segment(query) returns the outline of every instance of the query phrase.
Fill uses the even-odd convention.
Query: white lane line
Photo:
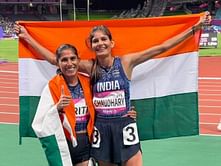
[[[200,93],[201,91],[205,91],[216,92],[221,92],[221,89],[209,89],[199,88]]]
[[[12,71],[4,70],[0,70],[0,73],[16,73],[16,74],[20,72],[17,71]]]
[[[221,108],[221,106],[217,106],[211,105],[213,106],[207,105],[199,105],[200,108]]]
[[[6,122],[1,122],[0,120],[0,124],[7,124],[14,125],[18,125],[19,123]]]
[[[221,131],[220,134],[200,134],[198,135],[207,136],[215,136],[220,137],[221,135]]]
[[[9,91],[0,91],[0,93],[9,93],[14,94],[18,94],[18,92],[14,92],[13,90],[13,92]]]
[[[221,80],[221,77],[198,77],[198,80]]]
[[[217,99],[199,99],[199,101],[206,101],[217,102],[221,102],[221,100]]]
[[[200,96],[221,96],[221,94],[216,94],[204,93],[202,94],[201,92]]]
[[[16,104],[0,104],[0,106],[7,106],[18,107],[20,105]]]
[[[4,78],[1,76],[0,81],[0,82],[3,81],[18,81],[18,78],[14,78],[13,76],[13,78],[9,78],[8,76]]]
[[[210,87],[213,88],[220,88],[221,87],[221,83],[220,85],[199,85],[199,89],[207,87],[206,88]]]
[[[19,113],[7,112],[0,112],[0,114],[4,114],[15,115],[19,115]]]
[[[14,100],[18,100],[20,98],[16,97],[0,97],[0,99],[5,99]]]
[[[218,125],[219,123],[220,122],[214,123],[205,122],[201,122],[198,124],[209,125]]]
[[[16,81],[11,82],[13,81],[10,82],[1,82],[0,80],[0,84],[3,84],[10,85],[8,84],[13,85],[18,85],[18,82]]]
[[[0,88],[9,88],[13,89],[11,88],[17,89],[19,88],[14,86],[12,87],[4,86],[0,86]]]
[[[221,118],[221,113],[199,113],[199,115],[214,116],[220,116]]]

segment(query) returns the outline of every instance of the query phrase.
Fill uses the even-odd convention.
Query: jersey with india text
[[[120,117],[124,115],[128,112],[130,105],[130,91],[129,93],[130,86],[130,82],[124,73],[120,57],[115,57],[113,65],[110,69],[100,68],[100,76],[96,83],[93,86],[93,101],[95,108],[97,117],[103,117],[107,118]]]
[[[75,107],[76,123],[76,132],[81,131],[87,130],[87,124],[89,119],[89,115],[88,108],[86,104],[86,102],[84,96],[83,90],[79,82],[76,86],[68,86],[71,93],[72,97]]]

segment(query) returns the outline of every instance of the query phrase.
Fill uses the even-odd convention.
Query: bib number
[[[129,124],[123,128],[123,139],[124,145],[134,145],[138,143],[139,143],[139,139],[138,134],[137,127],[136,123],[133,123]]]
[[[97,148],[101,147],[100,146],[100,140],[101,142],[100,134],[99,130],[94,126],[93,138],[92,147]]]

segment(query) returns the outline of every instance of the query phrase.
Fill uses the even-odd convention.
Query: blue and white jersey
[[[87,130],[87,125],[89,118],[90,114],[89,116],[88,108],[86,104],[85,98],[84,97],[84,93],[80,83],[79,83],[75,86],[68,86],[69,90],[70,90],[75,107],[76,123],[76,132],[81,131]]]
[[[126,114],[127,114],[128,111],[130,107],[130,79],[129,81],[125,74],[121,63],[121,59],[117,56],[114,60],[113,66],[112,67],[108,69],[102,68],[100,70],[100,77],[97,81],[93,86],[93,101],[95,108],[97,117],[103,117],[107,118],[120,117]]]

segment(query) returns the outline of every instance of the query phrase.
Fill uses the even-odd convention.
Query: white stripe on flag
[[[44,87],[47,83],[56,73],[56,66],[52,65],[46,61],[44,60],[39,60],[27,58],[23,58],[19,59],[19,96],[40,96],[42,91]]]
[[[191,52],[158,59],[152,59],[138,66],[134,69],[133,74],[131,85],[131,95],[132,99],[140,99],[158,97],[166,96],[176,94],[186,93],[193,92],[197,92],[198,87],[198,83],[197,79],[198,75],[198,52]]]
[[[152,59],[138,66],[134,69],[133,74],[131,85],[131,99],[140,99],[166,96],[176,94],[186,93],[193,92],[197,92],[198,87],[198,83],[197,79],[198,75],[198,52],[191,52],[177,55],[164,58]],[[28,59],[19,59],[19,96],[40,96],[43,88],[47,83],[50,78],[56,73],[56,67],[52,65],[45,61],[40,60]],[[29,70],[26,69],[29,68]]]

